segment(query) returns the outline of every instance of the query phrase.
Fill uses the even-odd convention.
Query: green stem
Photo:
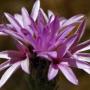
[[[48,61],[38,57],[34,57],[32,60],[30,67],[31,65],[30,69],[31,67],[31,72],[30,76],[27,76],[26,79],[27,82],[30,90],[57,90],[56,87],[57,82],[57,78],[56,78],[51,81],[50,82],[47,78],[47,76],[49,65],[50,63]]]

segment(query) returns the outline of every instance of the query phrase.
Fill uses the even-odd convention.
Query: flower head
[[[19,67],[20,67],[27,73],[29,73],[28,67],[29,61],[34,53],[36,56],[42,58],[42,57],[47,58],[44,60],[50,61],[50,64],[48,74],[48,79],[50,80],[52,79],[58,74],[59,70],[63,73],[66,78],[72,83],[76,85],[78,84],[78,81],[71,68],[72,67],[74,67],[82,69],[88,73],[90,74],[90,65],[87,63],[89,62],[88,59],[90,59],[90,55],[88,53],[84,53],[82,52],[90,49],[90,40],[87,41],[83,43],[79,44],[78,43],[84,33],[85,29],[86,19],[84,15],[78,15],[74,16],[69,19],[62,17],[55,16],[52,11],[49,10],[47,16],[44,12],[43,9],[40,8],[40,0],[36,0],[31,13],[30,15],[27,10],[23,7],[21,11],[21,14],[15,14],[13,17],[11,14],[7,13],[5,13],[5,15],[9,22],[10,23],[5,25],[1,24],[0,27],[0,34],[3,35],[9,35],[20,43],[16,44],[19,46],[19,51],[6,51],[0,52],[0,57],[9,60],[0,65],[0,70],[2,70],[5,68],[9,67],[9,68],[5,73],[1,79],[1,86],[3,85],[15,70]],[[7,73],[11,72],[10,73],[10,74]]]

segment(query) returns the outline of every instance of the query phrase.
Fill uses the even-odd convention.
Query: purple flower
[[[81,38],[83,34],[85,29],[86,19],[84,15],[78,15],[74,16],[69,19],[62,17],[55,16],[52,11],[49,10],[47,16],[44,12],[43,9],[40,8],[40,2],[41,1],[37,0],[36,1],[33,7],[31,14],[29,14],[27,10],[24,8],[22,8],[21,13],[22,14],[15,14],[13,17],[11,14],[7,13],[5,13],[6,18],[7,18],[10,23],[11,24],[1,25],[0,26],[0,34],[3,35],[9,35],[16,40],[23,43],[24,44],[19,43],[21,47],[19,52],[13,51],[7,51],[1,52],[1,57],[8,59],[10,61],[5,62],[5,64],[1,64],[1,70],[11,65],[10,69],[12,69],[12,71],[10,75],[8,74],[9,76],[6,77],[6,75],[7,74],[9,70],[8,70],[4,76],[4,78],[2,77],[1,82],[1,84],[5,83],[5,82],[16,69],[20,66],[26,72],[28,72],[28,65],[22,65],[23,62],[26,62],[26,64],[29,64],[28,59],[30,57],[28,53],[34,54],[35,52],[36,54],[36,56],[47,58],[51,63],[50,64],[48,75],[48,79],[50,80],[54,78],[58,73],[59,69],[61,71],[70,82],[76,85],[78,84],[78,81],[71,68],[72,67],[74,67],[82,69],[87,72],[90,73],[89,69],[90,67],[88,63],[86,62],[90,62],[88,60],[90,57],[90,55],[86,53],[82,53],[82,52],[90,49],[90,44],[89,46],[90,41],[87,41],[83,43],[78,45],[78,43]],[[25,69],[22,67],[26,67],[26,69]],[[26,46],[26,47],[24,46],[25,44]],[[5,77],[7,78],[5,79],[4,80]],[[27,51],[26,49],[27,46]],[[29,52],[28,50],[29,48]]]
[[[0,80],[0,87],[2,87],[10,77],[17,69],[21,67],[21,68],[25,73],[30,74],[29,67],[29,59],[30,55],[27,48],[20,42],[16,43],[19,45],[17,45],[18,51],[16,50],[12,50],[4,51],[0,52],[0,58],[6,59],[6,61],[4,63],[0,64],[0,71],[1,71],[7,68],[7,69],[3,75],[2,76]]]

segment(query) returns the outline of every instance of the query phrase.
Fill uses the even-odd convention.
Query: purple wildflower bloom
[[[0,87],[2,87],[14,72],[20,67],[21,67],[24,72],[28,74],[30,74],[29,67],[29,59],[30,55],[27,48],[20,42],[16,43],[19,45],[17,45],[18,51],[16,50],[12,50],[4,51],[0,52],[0,58],[6,59],[6,61],[4,63],[0,64],[0,71],[4,70],[4,69],[8,68],[3,75],[0,80]]]
[[[0,34],[3,35],[9,35],[25,44],[26,46],[27,44],[27,48],[32,47],[32,52],[37,54],[37,56],[43,57],[48,59],[51,63],[49,68],[48,77],[49,80],[53,79],[57,74],[59,70],[61,71],[70,82],[76,85],[78,84],[78,81],[71,68],[69,67],[76,67],[82,69],[87,72],[90,73],[89,68],[89,66],[87,62],[90,57],[89,57],[90,55],[85,53],[82,53],[82,51],[88,50],[90,49],[89,42],[90,41],[88,41],[83,44],[78,45],[78,42],[82,36],[84,32],[85,24],[85,19],[84,15],[78,15],[74,16],[69,19],[66,19],[62,17],[58,17],[54,15],[52,11],[49,10],[48,13],[48,17],[40,7],[40,2],[41,1],[37,0],[36,1],[33,7],[32,11],[30,15],[29,14],[25,8],[22,8],[21,12],[23,13],[21,14],[16,14],[13,16],[7,13],[5,13],[6,18],[7,18],[10,23],[11,24],[1,25],[0,28]],[[13,59],[14,63],[12,61],[12,66],[9,68],[11,68],[14,64],[16,68],[20,66],[21,66],[23,70],[27,72],[28,71],[24,70],[21,64],[24,60],[26,60],[26,56],[28,59],[27,52],[24,48],[23,48],[19,51],[21,52],[1,52],[1,58],[2,57],[4,58],[2,55],[7,55],[8,53],[8,57],[4,57],[8,60],[11,56],[11,59]],[[5,66],[5,69],[8,65],[6,64],[5,65],[4,67],[2,63],[1,71]],[[10,64],[12,60],[11,60],[10,60],[8,64]],[[21,57],[23,56],[22,54],[26,55],[25,56],[25,57]],[[6,81],[7,79],[10,76],[7,76]],[[12,70],[15,71],[15,68]],[[23,46],[21,44],[21,47],[23,47]],[[15,60],[13,58],[17,58]],[[17,60],[19,60],[20,61],[15,61]],[[24,53],[22,53],[23,51]],[[86,61],[85,59],[86,57]],[[6,63],[8,62],[4,62]],[[2,78],[1,80],[3,80]],[[2,82],[1,84],[3,84]],[[14,56],[15,54],[15,57]]]

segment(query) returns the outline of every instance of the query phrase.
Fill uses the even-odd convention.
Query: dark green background
[[[56,14],[60,16],[64,16],[64,17],[68,18],[74,15],[79,14],[85,14],[88,20],[87,23],[86,31],[82,39],[82,41],[90,38],[90,0],[41,0],[41,6],[45,11],[45,12],[49,9],[53,11]],[[28,10],[30,12],[32,7],[35,0],[0,0],[0,23],[5,23],[6,21],[6,20],[3,14],[4,12],[8,12],[13,14],[16,13],[20,13],[21,7],[25,6]],[[74,70],[80,83],[79,84],[78,86],[75,86],[68,82],[60,72],[60,80],[59,78],[58,83],[59,87],[58,90],[90,90],[90,75],[87,74],[81,70]],[[13,75],[8,81],[3,88],[0,89],[1,90],[29,90],[28,87],[27,83],[24,77],[26,77],[24,73],[20,70],[17,70]],[[12,44],[13,44],[12,41],[13,41],[10,37],[6,38],[3,38],[1,35],[0,40],[0,50],[3,50],[10,49],[14,48]],[[0,72],[0,76],[1,76],[3,72]]]

